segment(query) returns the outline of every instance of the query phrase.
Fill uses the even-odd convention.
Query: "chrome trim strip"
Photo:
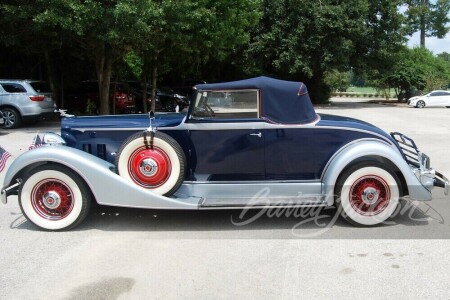
[[[183,184],[260,184],[262,183],[270,185],[271,184],[295,183],[299,184],[306,183],[318,183],[322,182],[318,179],[314,179],[316,180],[275,180],[265,181],[267,180],[261,181],[209,181],[184,181]]]
[[[325,202],[322,203],[312,204],[284,205],[279,205],[257,206],[231,206],[225,207],[203,206],[199,206],[198,210],[232,210],[253,209],[259,209],[282,208],[286,208],[315,207],[326,207],[329,205]]]
[[[255,122],[224,123],[220,122],[192,122],[186,123],[188,130],[201,130],[205,131],[218,130],[255,130],[259,129],[264,130],[266,124],[262,119],[261,121]]]

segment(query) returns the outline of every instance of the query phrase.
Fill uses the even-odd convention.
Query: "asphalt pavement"
[[[433,190],[433,201],[425,203],[403,201],[401,208],[393,219],[380,226],[370,228],[354,227],[339,219],[333,209],[291,212],[269,211],[244,212],[238,211],[162,211],[104,207],[96,206],[82,225],[68,232],[47,232],[37,229],[22,216],[16,197],[11,197],[7,205],[0,204],[0,299],[241,299],[296,299],[300,298],[333,299],[384,299],[388,298],[405,299],[448,299],[450,295],[450,196],[444,196],[442,188]],[[450,109],[442,108],[415,109],[400,105],[383,105],[353,100],[347,101],[341,99],[332,105],[317,107],[319,113],[342,115],[360,119],[378,126],[388,132],[399,131],[413,138],[421,150],[431,157],[431,165],[450,178]],[[59,122],[45,122],[13,130],[0,130],[0,145],[13,154],[7,166],[19,155],[27,150],[36,132],[59,131]],[[4,177],[4,170],[0,175],[0,183]],[[261,215],[249,222],[257,214]]]

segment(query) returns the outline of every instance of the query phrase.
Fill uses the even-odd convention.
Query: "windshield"
[[[202,118],[238,119],[251,119],[258,118],[259,108],[259,90],[233,90],[231,91],[199,91],[196,96],[193,112],[193,117]]]

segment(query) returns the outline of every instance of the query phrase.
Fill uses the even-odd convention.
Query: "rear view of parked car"
[[[100,106],[98,81],[84,81],[74,86],[65,93],[64,98],[64,104],[63,108],[67,109],[71,112],[78,114],[97,114]],[[113,111],[119,114],[134,113],[136,109],[136,98],[127,83],[119,82],[110,82],[109,99]]]
[[[155,110],[159,112],[163,111],[166,112],[176,112],[178,106],[178,112],[189,106],[189,102],[186,96],[179,95],[175,91],[170,88],[164,87],[158,87],[156,90],[156,95]],[[143,110],[142,105],[143,90],[143,86],[140,82],[134,81],[129,81],[128,83],[132,88],[133,92],[136,96],[137,101],[140,112]],[[146,98],[147,102],[147,107],[150,108],[152,99],[151,101],[152,86],[147,84],[147,94]]]
[[[437,91],[433,91],[427,94],[410,98],[408,101],[408,105],[411,106],[419,108],[444,106],[448,108],[450,108],[450,91],[438,90]]]
[[[3,113],[4,127],[7,128],[16,128],[20,126],[22,122],[31,121],[36,121],[43,118],[53,116],[56,108],[56,104],[52,98],[51,90],[48,84],[42,81],[22,80],[0,80],[0,109]]]

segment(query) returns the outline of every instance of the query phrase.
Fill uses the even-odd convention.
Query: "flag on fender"
[[[0,146],[0,171],[1,173],[6,165],[6,162],[9,157],[11,157],[11,154],[6,151],[5,149]]]
[[[33,139],[32,143],[29,147],[29,151],[30,150],[40,147],[42,145],[42,141],[38,133],[37,133],[35,137]]]

